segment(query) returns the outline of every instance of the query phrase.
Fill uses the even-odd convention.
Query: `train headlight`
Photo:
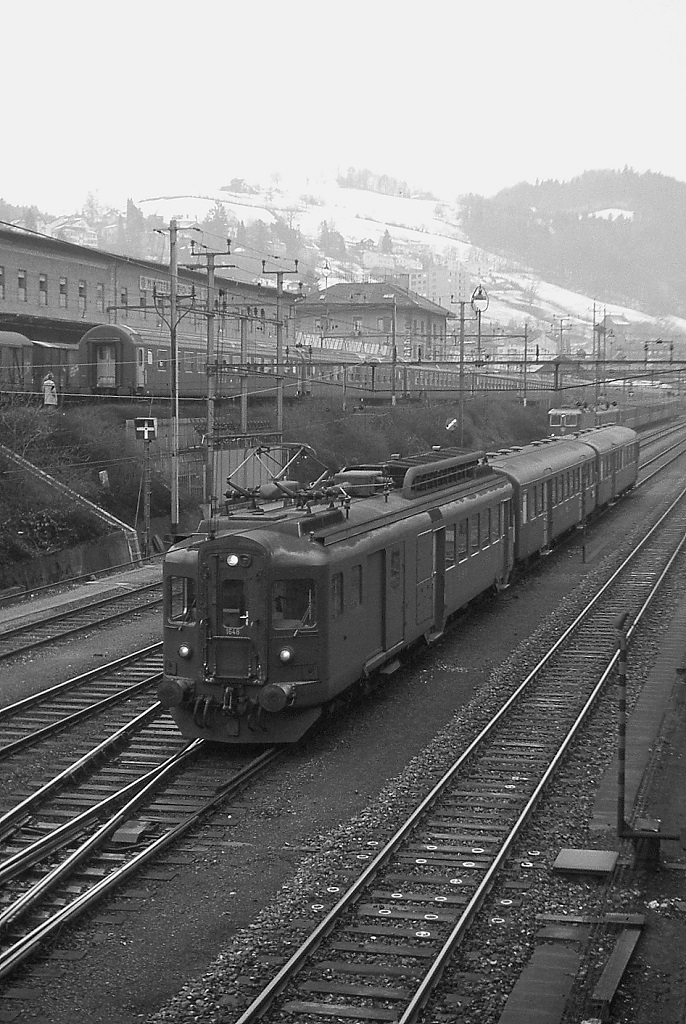
[[[232,553],[227,556],[226,560],[228,567],[236,567],[239,563],[239,557],[236,553]]]
[[[286,664],[290,663],[293,659],[294,655],[294,650],[290,647],[283,647],[279,652],[279,659],[282,663]]]
[[[178,650],[179,656],[185,659],[189,659],[192,654],[192,648],[186,644],[181,644]]]

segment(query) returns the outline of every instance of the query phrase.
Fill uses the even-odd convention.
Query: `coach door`
[[[549,548],[551,543],[552,533],[552,479],[549,475],[542,483],[542,494],[543,536],[543,548]]]
[[[136,368],[136,387],[143,390],[146,386],[146,356],[145,349],[141,347],[137,347]]]
[[[416,622],[418,626],[432,622],[434,609],[434,532],[430,530],[418,535],[416,543]]]
[[[384,650],[390,650],[404,639],[405,614],[405,558],[404,543],[386,549],[384,553],[385,571],[384,629]]]
[[[96,347],[96,388],[112,388],[116,387],[116,348],[114,343],[99,343]]]

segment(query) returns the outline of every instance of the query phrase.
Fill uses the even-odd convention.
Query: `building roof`
[[[342,307],[347,308],[365,306],[391,308],[394,303],[397,310],[420,310],[434,315],[453,318],[454,313],[418,294],[407,290],[391,282],[373,282],[361,283],[353,282],[333,285],[309,297],[298,305],[300,313],[320,312],[324,301],[328,307]]]

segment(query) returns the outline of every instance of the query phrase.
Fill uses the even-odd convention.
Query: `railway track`
[[[58,932],[194,828],[206,816],[270,767],[282,753],[273,747],[256,757],[246,753],[232,753],[228,777],[226,751],[209,753],[205,741],[184,742],[157,701],[20,802],[0,815],[0,839],[3,857],[0,868],[0,981],[12,974]]]
[[[162,586],[161,581],[136,588],[128,593],[112,595],[98,599],[90,599],[78,607],[51,613],[35,621],[0,630],[0,660],[26,653],[39,646],[73,637],[78,634],[121,619],[134,613],[161,606],[162,600]]]
[[[616,625],[619,614],[628,613],[628,636],[632,637],[685,543],[686,489],[650,532],[613,574],[424,799],[380,849],[374,839],[356,853],[348,868],[358,875],[349,887],[332,885],[317,894],[309,909],[309,922],[296,922],[297,947],[236,1019],[236,1024],[249,1024],[255,1020],[323,1021],[331,1018],[408,1023],[421,1019],[451,958],[481,915],[488,894],[497,882],[516,843],[569,748],[584,727],[612,677],[618,659]]]
[[[139,702],[148,700],[162,672],[162,644],[158,643],[65,681],[0,710],[0,760],[33,748],[55,734],[84,720],[110,711],[121,718],[122,722],[132,717],[132,709]]]

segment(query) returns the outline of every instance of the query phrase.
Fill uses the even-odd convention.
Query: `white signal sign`
[[[456,417],[451,417],[446,421],[445,428],[448,431],[452,431],[458,426],[458,421]]]
[[[155,440],[157,436],[157,418],[136,418],[134,422],[136,439],[147,441]]]

